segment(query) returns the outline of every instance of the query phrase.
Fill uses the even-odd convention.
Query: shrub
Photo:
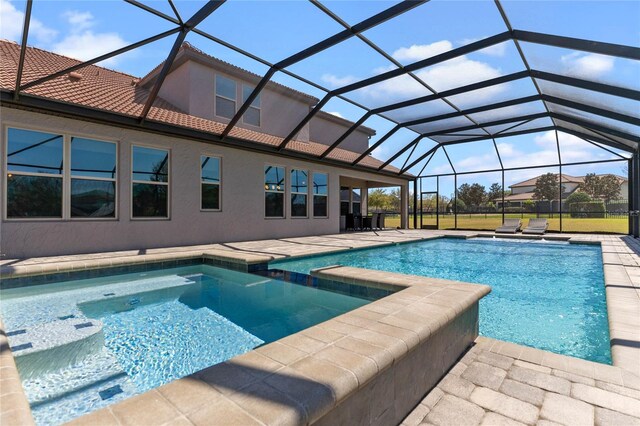
[[[612,213],[616,213],[620,214],[623,213],[627,213],[629,210],[629,204],[627,200],[614,200],[616,201],[611,201],[607,203],[606,204],[606,208],[607,212]]]
[[[457,213],[465,212],[467,209],[467,207],[465,203],[462,199],[458,198],[455,201],[455,205],[457,206]],[[451,211],[452,212],[456,211],[456,209],[454,209],[454,201],[452,200],[449,205],[449,207]]]
[[[575,191],[566,198],[565,203],[569,205],[575,203],[583,203],[592,201],[592,199],[587,193],[580,191]]]
[[[524,211],[522,207],[505,207],[504,211],[506,212],[504,213],[521,213]]]
[[[603,201],[591,201],[589,202],[581,202],[573,203],[569,204],[569,209],[572,218],[576,218],[580,217],[587,218],[604,218],[606,209]]]
[[[536,202],[532,200],[525,200],[523,203],[523,210],[528,212],[532,212],[535,211],[536,206]]]

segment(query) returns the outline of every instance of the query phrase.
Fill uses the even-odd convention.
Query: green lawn
[[[628,234],[628,218],[624,217],[616,218],[572,218],[567,215],[563,215],[562,220],[563,232],[576,232],[613,233]],[[493,230],[501,225],[502,218],[500,214],[492,215],[461,215],[458,215],[457,229],[483,230]],[[441,215],[439,225],[440,229],[454,229],[454,215]],[[400,215],[387,215],[385,219],[385,226],[389,228],[394,228],[400,226]],[[548,217],[549,225],[549,231],[554,231],[558,232],[560,228],[560,219],[556,213],[553,217]],[[425,215],[423,218],[423,225],[431,224],[435,225],[435,216],[431,217]],[[525,214],[523,220],[525,226],[529,217],[536,217],[536,214],[528,215]],[[521,218],[519,214],[513,215],[507,214],[506,217],[511,218]],[[413,227],[413,217],[411,214],[409,226]]]

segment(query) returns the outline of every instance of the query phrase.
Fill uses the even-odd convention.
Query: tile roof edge
[[[320,110],[317,115],[323,118],[342,124],[347,125],[351,127],[355,122],[340,116],[338,116],[329,112],[324,111]],[[360,125],[358,129],[371,136],[376,135],[376,130],[366,126]]]
[[[31,49],[48,54],[54,55],[60,58],[63,58],[67,60],[76,61],[79,65],[87,61],[75,58],[35,46],[31,45],[27,45],[27,49]],[[94,64],[89,64],[79,70],[89,66],[94,66],[109,72],[112,72],[132,79],[133,80],[139,80],[140,77],[121,71]],[[7,39],[0,38],[0,43],[14,44],[15,45],[21,47],[21,44],[15,41]]]

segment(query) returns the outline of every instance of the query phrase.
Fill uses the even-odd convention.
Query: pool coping
[[[149,250],[145,255],[138,252],[118,252],[60,257],[68,261],[38,263],[36,258],[24,265],[15,265],[5,261],[0,267],[0,277],[9,278],[42,276],[56,273],[60,274],[108,268],[113,268],[116,273],[119,268],[125,272],[127,267],[137,265],[156,265],[160,267],[169,267],[180,266],[179,261],[194,260],[199,258],[212,260],[214,265],[251,272],[251,268],[264,268],[269,262],[286,258],[304,258],[352,250],[363,250],[399,244],[430,240],[443,237],[467,239],[476,238],[490,238],[565,241],[571,244],[589,244],[601,246],[609,324],[610,340],[613,363],[640,375],[640,347],[634,347],[633,342],[640,342],[640,278],[636,273],[633,279],[628,272],[628,268],[635,268],[628,258],[636,256],[635,264],[640,267],[640,261],[637,255],[624,253],[620,257],[619,242],[609,241],[626,237],[594,234],[545,235],[497,234],[492,232],[442,231],[432,232],[414,229],[398,241],[369,240],[366,245],[358,247],[349,246],[328,248],[323,246],[310,252],[289,255],[271,254],[258,254],[240,249],[216,248],[209,246],[180,247]],[[391,231],[383,231],[378,233],[340,234],[328,236],[328,238],[339,237],[344,240],[362,236],[374,239]],[[638,249],[640,253],[640,243],[636,241]],[[423,235],[415,235],[416,231]]]
[[[402,289],[393,294],[222,363],[73,420],[73,424],[108,424],[129,421],[143,423],[153,415],[153,423],[158,424],[185,419],[198,423],[207,423],[198,417],[214,409],[216,418],[232,418],[243,424],[307,424],[318,420],[367,386],[379,374],[404,361],[417,346],[426,342],[474,306],[476,318],[475,334],[469,337],[473,341],[477,336],[477,302],[491,290],[488,286],[377,271],[374,277],[361,279],[364,270],[347,266],[313,271],[318,278],[364,285],[371,283]],[[303,392],[291,385],[291,381],[303,382],[314,390]],[[19,409],[22,416],[26,417],[30,410],[25,399]],[[281,402],[276,411],[271,402],[274,398]],[[14,385],[22,390],[18,378]],[[17,408],[6,414],[18,414]],[[13,361],[9,352],[5,358]],[[461,354],[453,354],[453,361]],[[26,424],[22,417],[19,424]]]
[[[601,244],[613,364],[640,377],[640,347],[636,347],[640,337],[640,258],[636,253],[640,253],[640,242],[627,237],[604,235],[581,235],[561,236],[550,235],[529,237],[535,239],[545,238],[562,240],[574,244]],[[14,261],[3,261],[0,267],[0,277],[26,277],[55,273],[146,264],[154,264],[189,259],[206,258],[221,262],[223,266],[229,266],[249,269],[251,265],[263,265],[273,260],[285,257],[293,258],[351,250],[355,247],[314,249],[300,254],[284,255],[277,253],[258,253],[236,249],[221,249],[203,246],[162,249],[146,254],[117,252],[82,256],[66,256],[64,260],[38,262],[46,259],[31,259],[24,264],[14,265]],[[12,404],[4,404],[0,411],[0,420],[14,421],[18,424],[27,424],[31,416],[2,324],[0,322],[0,370],[2,374],[2,385],[0,391],[3,401],[11,399]],[[369,241],[363,249],[443,237],[464,238],[484,237],[519,238],[523,237],[492,233],[444,231],[434,232],[416,230],[400,232],[401,236],[399,241]],[[363,279],[362,275],[379,276],[375,280],[383,279],[384,274],[398,275],[387,284],[394,285],[396,280],[430,280],[437,283],[437,279],[396,274],[367,270],[358,270],[358,276],[350,278],[371,283],[371,279]],[[312,274],[330,274],[345,270],[346,266],[316,271]],[[358,234],[339,234],[336,238],[358,237]],[[378,233],[363,234],[368,238],[376,238]],[[306,330],[292,336],[304,335]],[[319,333],[326,334],[326,328]],[[634,248],[629,248],[629,240]],[[405,290],[396,293],[402,294]]]

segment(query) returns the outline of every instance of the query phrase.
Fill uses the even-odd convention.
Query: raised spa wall
[[[398,424],[437,383],[478,336],[478,301],[491,290],[486,286],[347,267],[330,267],[311,272],[315,277],[355,285],[398,290],[387,297],[194,374],[74,420],[73,424],[153,424],[174,423],[215,424],[217,420],[230,424]],[[0,366],[2,373],[0,423],[4,425],[23,425],[32,422],[29,408],[3,331],[1,345]],[[207,258],[248,268],[272,259],[259,256],[241,259],[246,253],[238,253],[226,258],[219,253],[208,253]],[[194,258],[191,251],[178,256],[184,261]]]

